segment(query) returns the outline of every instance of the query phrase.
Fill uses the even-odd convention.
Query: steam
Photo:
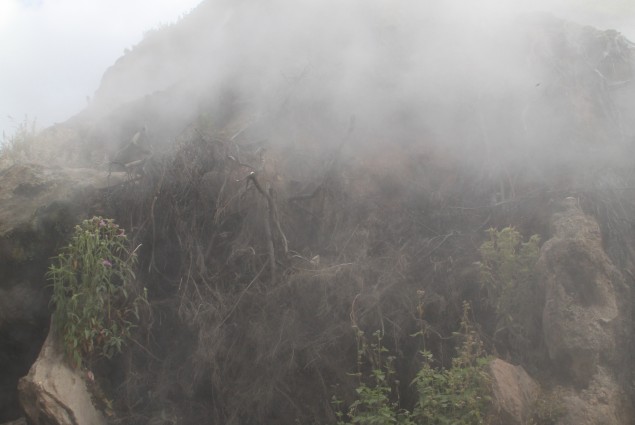
[[[115,61],[124,51],[140,41],[145,31],[174,21],[198,4],[201,0],[165,0],[157,3],[144,0],[117,1],[97,0],[1,0],[0,5],[0,59],[3,65],[0,75],[0,129],[9,137],[28,114],[28,121],[36,120],[39,128],[44,128],[56,122],[62,122],[86,106],[88,97],[92,96],[105,69]]]
[[[286,0],[260,2],[243,0],[239,2],[208,1],[171,31],[150,35],[129,55],[124,56],[106,74],[96,97],[96,106],[108,111],[118,105],[177,88],[196,100],[199,110],[185,111],[182,104],[157,114],[189,119],[219,99],[231,99],[214,112],[218,115],[231,108],[252,114],[240,119],[257,120],[271,127],[286,121],[289,126],[311,126],[310,120],[323,129],[337,131],[354,116],[357,124],[357,137],[378,139],[433,138],[440,145],[490,153],[500,148],[574,143],[575,138],[587,136],[576,134],[570,117],[572,105],[567,105],[556,92],[569,90],[577,83],[582,91],[594,89],[600,82],[591,80],[595,74],[614,83],[628,75],[605,75],[600,68],[620,60],[624,66],[630,59],[630,43],[617,34],[595,53],[582,51],[592,38],[602,39],[600,34],[576,24],[560,20],[548,14],[518,13],[532,8],[514,1],[514,9],[505,3],[489,1],[472,6],[459,2],[317,1],[297,2]],[[631,137],[632,129],[621,129],[620,139]],[[619,51],[611,53],[609,43],[614,43]],[[588,96],[610,96],[599,91]]]
[[[487,170],[486,174],[496,175],[535,162],[553,163],[554,168],[571,159],[571,146],[584,146],[584,151],[609,142],[623,151],[635,134],[635,129],[626,117],[634,110],[631,92],[633,45],[618,32],[604,33],[538,10],[545,9],[600,25],[608,20],[594,5],[566,0],[547,2],[485,0],[477,3],[457,0],[401,1],[376,0],[316,1],[207,0],[177,24],[146,33],[145,39],[109,68],[80,121],[79,137],[92,151],[103,149],[112,156],[142,127],[147,126],[153,152],[169,149],[187,129],[198,126],[237,137],[238,144],[266,140],[277,149],[298,149],[319,155],[337,148],[354,122],[354,129],[344,153],[353,156],[385,146],[419,146],[425,153],[460,158],[463,166]],[[602,9],[628,16],[634,9],[626,1],[603,2]]]

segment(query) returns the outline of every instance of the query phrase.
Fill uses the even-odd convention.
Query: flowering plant
[[[63,248],[47,272],[47,278],[53,282],[53,292],[52,301],[55,305],[54,324],[58,337],[62,339],[65,351],[74,365],[81,368],[83,362],[95,356],[110,357],[121,350],[122,346],[129,337],[135,321],[139,321],[139,307],[142,302],[147,303],[147,294],[145,288],[141,291],[135,289],[133,284],[135,277],[133,269],[136,262],[136,250],[130,250],[126,234],[112,219],[94,217],[76,226],[74,234],[69,245]],[[136,296],[130,296],[130,292],[136,292]]]

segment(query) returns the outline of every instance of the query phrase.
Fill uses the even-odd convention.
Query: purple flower
[[[112,263],[106,259],[103,259],[102,261],[102,265],[106,267],[112,267]]]
[[[106,226],[106,222],[103,220],[102,219],[99,223],[99,227],[104,227]]]

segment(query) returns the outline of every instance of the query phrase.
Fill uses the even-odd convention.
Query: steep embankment
[[[44,278],[51,257],[66,241],[67,236],[79,220],[102,202],[97,189],[110,186],[105,172],[89,169],[62,169],[33,164],[16,164],[0,171],[0,286],[0,368],[3,372],[0,378],[0,421],[16,418],[20,412],[17,393],[17,380],[24,376],[37,356],[48,330],[50,289]],[[110,182],[117,182],[114,176]]]
[[[52,148],[63,165],[107,168],[114,157],[125,182],[92,192],[68,219],[96,212],[116,218],[140,247],[137,279],[148,288],[151,310],[123,355],[108,363],[95,362],[95,374],[114,402],[118,423],[258,423],[335,422],[334,396],[350,404],[360,381],[351,372],[367,372],[368,365],[356,365],[358,341],[351,325],[369,335],[380,329],[386,349],[395,354],[396,378],[391,398],[401,393],[401,406],[412,410],[418,398],[410,382],[423,363],[417,353],[424,348],[434,354],[433,366],[448,366],[462,343],[452,334],[460,329],[464,301],[469,301],[485,348],[492,354],[524,367],[543,390],[537,406],[514,405],[499,418],[533,417],[546,423],[597,423],[602,416],[623,424],[632,423],[629,357],[632,350],[633,188],[633,45],[616,31],[603,31],[536,14],[487,28],[425,6],[412,6],[386,16],[381,1],[355,7],[298,6],[295,2],[206,2],[179,23],[150,34],[107,71],[91,106],[64,124],[45,131],[28,154],[33,161],[48,157]],[[537,265],[499,275],[522,276],[523,292],[508,292],[522,283],[503,281],[504,302],[491,298],[482,277],[482,245],[489,227],[501,229],[511,224],[527,237],[538,233],[544,242]],[[2,256],[4,270],[11,270],[1,289],[17,296],[26,279],[34,292],[44,287],[46,260],[69,234],[66,226],[59,230],[36,255],[17,267],[13,254]],[[499,385],[511,376],[524,383],[532,378],[500,361],[493,366]],[[10,190],[12,199],[21,194],[54,196],[47,181]],[[34,235],[40,211],[52,202],[45,199],[19,206],[37,213],[22,223]],[[44,336],[43,317],[37,323],[37,339],[4,339],[26,351]],[[20,239],[5,231],[2,242],[12,254]],[[517,260],[518,240],[508,265],[531,264]],[[516,389],[518,400],[538,395]],[[32,308],[45,317],[45,302]],[[0,332],[13,329],[9,322],[0,322]]]

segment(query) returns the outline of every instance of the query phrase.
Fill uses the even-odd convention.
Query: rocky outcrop
[[[125,175],[121,173],[113,173],[110,177],[107,172],[90,169],[74,169],[57,167],[53,168],[38,164],[15,164],[0,171],[0,235],[5,235],[27,223],[31,224],[33,219],[38,220],[34,224],[43,227],[48,223],[41,222],[45,217],[40,213],[62,203],[68,204],[68,208],[72,208],[72,204],[78,204],[75,209],[82,208],[82,201],[96,189],[102,188],[121,182]],[[60,211],[59,216],[68,215]]]
[[[492,382],[493,396],[493,415],[496,419],[492,421],[492,425],[521,425],[527,423],[531,416],[531,411],[539,395],[539,386],[525,371],[521,366],[515,366],[500,359],[495,359],[489,365],[489,373]]]
[[[94,170],[56,168],[33,164],[17,164],[0,170],[0,372],[0,422],[16,419],[20,414],[17,392],[17,380],[26,374],[39,352],[47,333],[49,317],[47,282],[44,277],[50,260],[76,223],[90,213],[99,213],[99,204],[105,200],[98,196],[100,188],[120,182],[125,176],[121,173],[108,177],[107,173]]]
[[[560,388],[560,401],[565,408],[565,414],[558,420],[558,425],[588,425],[611,424],[632,424],[627,413],[628,409],[623,389],[618,385],[616,381],[606,369],[600,367],[586,389],[579,391],[573,388]]]
[[[573,198],[566,199],[563,212],[556,215],[553,221],[554,237],[545,243],[542,249],[539,264],[543,276],[546,301],[543,313],[544,336],[550,359],[577,385],[584,387],[588,385],[600,364],[610,364],[615,355],[616,345],[616,329],[619,314],[614,285],[622,285],[623,279],[620,273],[603,250],[600,230],[596,221],[582,212]]]
[[[562,425],[621,424],[631,423],[627,414],[629,410],[615,372],[619,359],[625,358],[626,342],[619,340],[624,328],[624,319],[619,307],[618,296],[624,288],[624,278],[603,249],[600,229],[595,219],[583,213],[575,198],[567,198],[563,203],[562,210],[552,219],[553,237],[543,245],[537,267],[543,279],[545,298],[543,317],[544,339],[549,358],[558,374],[556,381],[562,383],[558,387],[559,401],[565,410],[558,423]]]
[[[94,407],[86,384],[79,371],[72,369],[66,362],[62,351],[55,342],[54,331],[51,329],[38,358],[31,368],[28,375],[20,380],[19,384],[20,402],[25,413],[33,425],[106,425],[105,417]]]

